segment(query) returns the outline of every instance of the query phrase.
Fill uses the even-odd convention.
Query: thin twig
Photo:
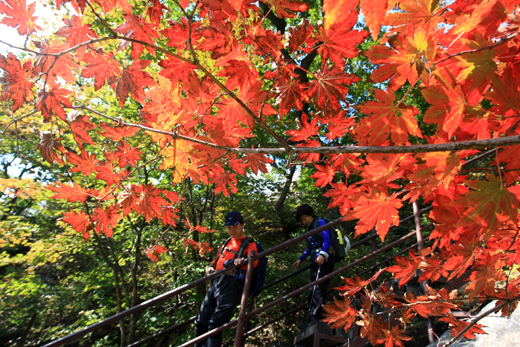
[[[19,117],[15,119],[11,122],[1,131],[2,135],[5,134],[5,133],[10,126],[25,118],[26,118],[38,112],[38,110],[34,109],[36,110],[34,110],[27,114]]]
[[[477,49],[462,51],[458,53],[453,54],[449,54],[448,57],[447,57],[435,62],[432,62],[433,65],[436,65],[454,57],[466,54],[476,53],[482,51],[486,49],[491,49],[503,44],[504,43],[510,40],[518,35],[518,33],[516,33],[504,39],[503,39],[496,43],[492,45],[483,47]]]

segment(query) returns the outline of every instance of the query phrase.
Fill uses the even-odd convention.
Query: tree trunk
[[[286,176],[286,181],[284,186],[281,192],[281,194],[275,206],[275,211],[279,214],[280,214],[288,194],[290,192],[290,188],[292,181],[296,168],[296,166],[291,166],[289,172]]]

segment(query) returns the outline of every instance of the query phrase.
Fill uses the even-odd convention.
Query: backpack
[[[346,235],[343,229],[339,224],[335,226],[328,229],[330,234],[331,240],[331,246],[334,252],[334,258],[336,262],[343,260],[348,252],[350,251],[351,247],[350,241]],[[314,229],[319,228],[319,222],[320,218],[317,218],[315,224]],[[323,219],[324,221],[328,223],[327,219]]]
[[[256,297],[262,292],[265,279],[266,272],[268,260],[266,256],[258,260],[258,265],[253,269],[252,281],[250,289],[250,294]],[[250,243],[255,242],[251,237],[247,237],[242,239],[240,247],[238,253],[235,254],[235,259],[242,257],[245,251]],[[231,239],[232,238],[227,238],[223,243],[220,249],[219,256],[221,256],[225,248]],[[264,251],[263,247],[256,241],[257,251],[259,253]],[[239,267],[235,271],[239,272],[242,271]]]

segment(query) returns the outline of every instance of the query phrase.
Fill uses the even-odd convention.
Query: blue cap
[[[233,226],[238,224],[239,223],[243,223],[243,219],[240,213],[238,212],[231,212],[226,215],[225,226]]]

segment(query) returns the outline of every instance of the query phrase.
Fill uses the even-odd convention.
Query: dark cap
[[[240,213],[238,212],[231,212],[226,215],[225,226],[233,226],[238,224],[239,223],[243,223],[243,219]]]

